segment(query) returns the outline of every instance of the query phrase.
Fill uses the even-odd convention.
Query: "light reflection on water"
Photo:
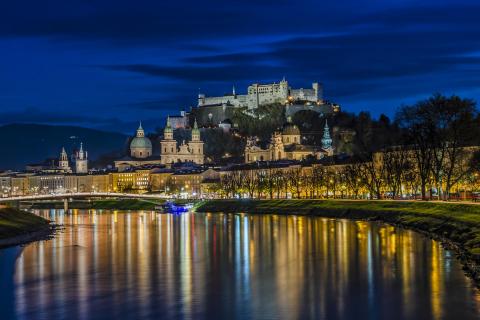
[[[99,318],[214,318],[349,319],[438,319],[449,318],[466,319],[478,317],[480,298],[451,252],[445,251],[438,243],[413,232],[375,223],[292,216],[225,214],[194,214],[170,215],[144,211],[133,212],[87,211],[75,210],[69,214],[63,214],[63,210],[47,210],[37,212],[67,227],[52,240],[27,245],[16,264],[14,301],[17,316],[24,319]]]

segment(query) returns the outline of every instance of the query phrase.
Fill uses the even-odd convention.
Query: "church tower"
[[[87,152],[83,150],[83,143],[80,144],[80,149],[77,153],[75,159],[75,163],[76,173],[88,173],[88,152]]]
[[[321,140],[322,144],[322,149],[323,149],[328,152],[329,155],[333,154],[332,140],[330,136],[329,127],[327,121],[326,119],[323,136]]]
[[[204,144],[202,140],[201,141],[200,132],[196,119],[195,120],[194,125],[192,131],[191,130],[192,138],[188,145],[192,156],[192,161],[198,164],[203,164],[204,162]]]
[[[173,130],[171,126],[169,117],[167,117],[167,122],[164,131],[164,138],[160,141],[161,147],[161,164],[167,164],[172,163],[176,161],[177,147],[177,143],[173,136]]]
[[[270,145],[271,159],[269,160],[275,161],[279,160],[284,159],[286,158],[285,153],[284,142],[283,144],[282,134],[278,132],[274,132],[272,135]]]
[[[68,156],[66,152],[64,147],[63,146],[59,159],[59,168],[65,172],[71,172],[71,168],[69,167]]]

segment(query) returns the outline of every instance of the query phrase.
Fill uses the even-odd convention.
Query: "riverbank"
[[[243,212],[247,213],[291,215],[291,214],[335,218],[339,218],[363,220],[376,220],[421,232],[440,241],[457,253],[464,266],[465,270],[474,280],[476,284],[480,287],[480,205],[467,204],[389,201],[317,200],[209,200],[203,202],[196,207],[196,212]]]
[[[53,225],[47,220],[33,214],[11,208],[0,208],[0,248],[11,246],[24,244],[35,241],[44,240],[51,238],[55,231],[55,226]]]
[[[136,199],[96,199],[94,200],[75,200],[68,203],[69,209],[91,209],[114,210],[154,210],[158,206],[164,203],[164,200]],[[36,202],[30,207],[33,209],[64,209],[64,201],[45,201],[43,202]]]

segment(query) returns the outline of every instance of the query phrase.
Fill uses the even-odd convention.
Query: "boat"
[[[166,202],[160,206],[155,206],[155,210],[159,211],[159,213],[167,213],[180,214],[189,212],[193,207],[193,204],[189,203],[180,205],[176,204],[172,201],[168,201]]]

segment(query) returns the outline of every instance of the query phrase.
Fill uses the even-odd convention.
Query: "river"
[[[29,244],[22,250],[15,248],[0,251],[0,269],[2,318],[35,319],[130,319],[153,318],[192,319],[406,319],[478,319],[480,314],[480,295],[463,272],[453,253],[442,248],[440,244],[417,233],[379,223],[294,216],[228,214],[160,214],[148,211],[133,211],[129,212],[72,210],[68,215],[61,210],[38,210],[38,214],[66,227],[52,240]]]

